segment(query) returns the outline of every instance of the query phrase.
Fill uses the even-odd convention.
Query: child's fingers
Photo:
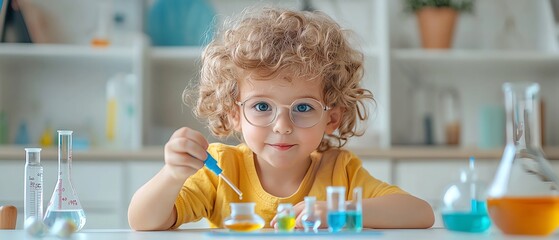
[[[274,228],[275,229],[277,229],[277,225],[276,222],[277,220],[275,216],[274,216],[272,220],[270,222],[270,226]]]
[[[176,138],[186,138],[198,143],[203,149],[207,149],[209,145],[209,144],[203,135],[199,132],[195,130],[186,127],[182,127],[174,132],[170,138],[170,140]]]
[[[305,208],[305,202],[303,201],[298,203],[293,207],[293,208],[296,218],[296,223],[295,227],[298,228],[303,228],[302,221],[302,216],[306,213]]]

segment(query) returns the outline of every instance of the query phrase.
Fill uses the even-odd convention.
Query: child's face
[[[256,155],[259,162],[268,164],[279,169],[290,169],[299,166],[309,159],[309,155],[318,147],[325,133],[331,133],[338,127],[340,115],[339,108],[324,110],[325,105],[323,101],[322,88],[319,80],[293,79],[291,82],[279,77],[271,80],[254,81],[244,80],[240,82],[240,102],[245,103],[239,107],[240,112],[237,116],[237,130],[241,131],[245,142]],[[292,115],[290,118],[290,110]]]

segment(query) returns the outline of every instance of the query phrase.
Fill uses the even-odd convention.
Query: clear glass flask
[[[318,233],[318,229],[321,224],[321,218],[319,214],[315,211],[316,197],[310,196],[304,198],[305,204],[305,208],[303,216],[301,218],[302,223],[305,232],[310,232],[311,230]]]
[[[69,219],[75,226],[76,231],[78,231],[86,224],[86,217],[72,182],[72,131],[62,130],[58,130],[58,177],[56,185],[45,214],[44,222],[49,228],[53,226],[57,219]]]
[[[41,148],[25,148],[26,155],[25,172],[24,187],[25,191],[24,198],[24,221],[30,217],[34,217],[37,219],[43,219],[43,167],[40,162],[41,158],[40,156]]]
[[[346,205],[346,222],[345,226],[348,231],[359,232],[363,229],[362,214],[362,187],[354,187],[351,201],[348,201]]]
[[[486,192],[487,188],[486,184],[478,179],[475,169],[475,160],[471,156],[470,161],[469,168],[461,170],[460,175],[460,181],[449,186],[443,194],[441,212],[444,225],[447,229],[454,231],[467,232],[484,232],[490,227],[491,222],[487,212],[486,201]]]
[[[522,235],[548,235],[554,232],[559,225],[559,180],[548,161],[544,157],[541,147],[540,129],[539,98],[540,86],[536,83],[504,83],[503,88],[505,94],[506,114],[506,146],[492,184],[489,189],[487,203],[490,216],[494,224],[505,234]]]
[[[346,223],[345,198],[345,193],[346,189],[342,186],[327,186],[327,207],[328,211],[327,216],[328,228],[330,232],[338,232],[342,230]]]
[[[277,223],[278,231],[287,232],[291,232],[294,230],[295,224],[295,214],[292,203],[281,203],[278,205],[276,217]]]
[[[264,226],[265,222],[259,215],[255,213],[255,207],[256,203],[252,202],[248,202],[244,203],[230,203],[231,212],[230,216],[224,219],[224,227],[233,231],[242,232],[248,232],[255,231],[260,229]]]

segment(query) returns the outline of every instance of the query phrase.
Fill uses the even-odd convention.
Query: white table
[[[504,235],[497,231],[491,231],[484,233],[468,233],[452,232],[445,229],[426,229],[422,230],[410,229],[368,230],[364,230],[364,232],[359,234],[332,234],[320,233],[317,235],[300,233],[290,234],[278,234],[270,232],[266,229],[264,234],[249,235],[245,234],[228,234],[220,232],[216,233],[215,231],[225,231],[221,230],[204,229],[165,231],[156,231],[142,232],[125,229],[108,229],[88,230],[86,229],[72,235],[71,239],[80,240],[98,239],[109,240],[139,240],[163,239],[170,240],[209,239],[241,239],[245,240],[252,239],[282,240],[295,239],[337,239],[335,240],[348,239],[354,240],[363,239],[377,239],[381,240],[392,239],[427,239],[431,240],[450,239],[463,240],[504,239],[520,239],[524,240],[533,239],[559,239],[559,232],[547,237],[514,236]],[[0,240],[17,239],[33,239],[22,230],[0,230]],[[44,240],[57,239],[61,239],[54,237],[45,237]]]

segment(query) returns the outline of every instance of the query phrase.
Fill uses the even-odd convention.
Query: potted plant
[[[474,0],[405,0],[405,6],[407,10],[416,14],[420,31],[422,47],[427,48],[440,48],[445,49],[451,47],[454,31],[455,24],[458,13],[463,12],[473,12]]]

